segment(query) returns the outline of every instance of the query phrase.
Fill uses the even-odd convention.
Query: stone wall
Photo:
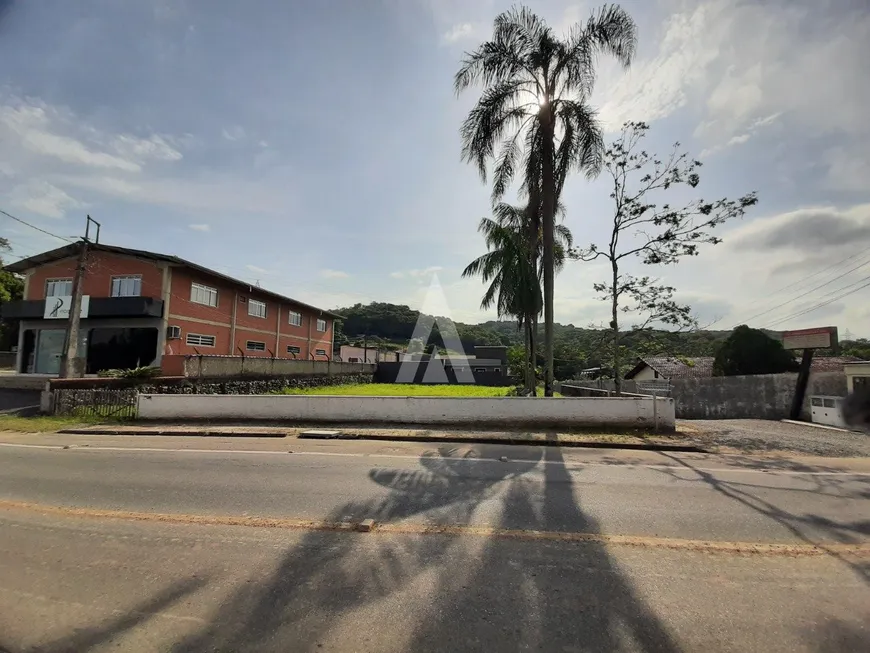
[[[781,419],[788,418],[797,380],[797,374],[778,374],[774,375],[756,375],[673,380],[671,396],[675,399],[678,418],[689,419]],[[801,417],[808,420],[810,416],[809,396],[816,395],[846,396],[846,379],[842,372],[811,373],[803,404]]]
[[[319,360],[211,355],[177,355],[164,357],[161,366],[165,376],[183,376],[188,378],[259,377],[327,376],[356,374],[373,375],[376,364],[338,362]]]
[[[677,419],[788,419],[798,374],[789,374],[736,376],[671,380],[671,396],[675,401]],[[811,373],[802,408],[802,419],[810,420],[810,395],[843,396],[847,395],[845,374],[840,372]],[[613,390],[613,381],[572,381],[570,386],[583,386],[600,390]],[[634,390],[635,385],[627,380],[622,388]]]

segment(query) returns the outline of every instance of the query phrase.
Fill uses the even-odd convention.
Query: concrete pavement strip
[[[248,427],[184,428],[126,427],[121,426],[112,428],[92,427],[62,429],[57,432],[65,435],[147,436],[231,437],[252,438],[257,437],[332,440],[363,440],[393,442],[445,443],[454,444],[466,443],[483,444],[544,446],[706,453],[706,449],[697,445],[678,441],[685,438],[654,435],[647,436],[608,434],[601,436],[572,433],[563,434],[472,431],[447,431],[416,429],[351,429],[329,430],[272,427],[264,428]]]

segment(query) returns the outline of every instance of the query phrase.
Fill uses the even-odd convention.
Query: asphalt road
[[[870,651],[870,577],[866,553],[849,553],[844,546],[870,544],[870,474],[780,459],[764,461],[694,455],[623,456],[615,453],[484,447],[432,450],[422,445],[391,457],[357,444],[349,455],[313,450],[289,453],[194,452],[0,447],[0,650],[16,651],[515,651]],[[439,525],[452,527],[452,534],[359,533],[106,519],[86,514],[90,510],[338,521],[368,519],[408,532]],[[798,545],[752,553],[707,550],[694,540]],[[588,541],[558,539],[560,533],[592,534]],[[808,556],[807,543],[821,544],[829,553]],[[52,513],[21,507],[24,502],[56,507]],[[517,531],[540,531],[541,537],[517,537]]]

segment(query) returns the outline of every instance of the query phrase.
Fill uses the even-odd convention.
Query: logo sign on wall
[[[52,297],[47,297],[45,301],[44,314],[43,319],[69,319],[72,300],[72,296],[56,296]],[[84,294],[81,299],[81,303],[80,318],[87,318],[89,310],[89,301],[90,297]]]

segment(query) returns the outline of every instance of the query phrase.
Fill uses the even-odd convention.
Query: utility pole
[[[96,225],[96,240],[98,244],[100,225],[88,215],[86,226],[86,233],[80,242],[80,247],[76,270],[73,279],[65,348],[60,363],[60,378],[69,378],[75,376],[75,361],[77,357],[81,314],[83,282],[86,269],[89,240],[89,230],[91,221]]]

